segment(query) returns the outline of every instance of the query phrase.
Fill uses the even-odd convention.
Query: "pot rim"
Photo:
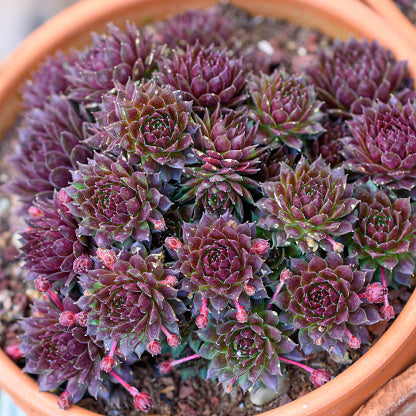
[[[16,85],[22,86],[21,80],[29,75],[44,57],[59,49],[68,49],[73,40],[79,45],[90,39],[89,32],[95,28],[104,29],[104,22],[112,20],[117,24],[132,14],[127,12],[132,8],[141,19],[138,24],[145,23],[149,16],[162,19],[188,8],[205,7],[216,4],[218,0],[83,0],[60,13],[31,34],[4,62],[0,69],[0,103],[8,103],[0,109],[0,135],[10,126],[19,109]],[[265,413],[260,416],[338,415],[347,414],[333,408],[334,396],[346,405],[350,414],[386,381],[416,359],[416,350],[412,344],[416,339],[416,323],[412,317],[412,311],[416,310],[416,293],[413,293],[403,310],[392,325],[374,346],[355,363],[327,384],[288,404]],[[392,29],[386,26],[384,20],[368,7],[357,0],[328,0],[259,0],[254,3],[250,0],[232,0],[233,3],[253,13],[284,17],[295,23],[317,28],[333,37],[340,36],[345,39],[352,35],[370,40],[376,37],[379,42],[392,50],[399,59],[408,58],[410,72],[416,77],[416,57],[411,46]],[[39,393],[37,383],[23,372],[0,350],[0,363],[4,363],[6,369],[0,372],[0,385],[15,398],[38,414],[43,410],[50,410],[50,415],[93,416],[97,414],[75,406],[64,412],[56,407],[56,396],[49,393]],[[361,392],[370,375],[369,392]],[[387,366],[396,360],[400,361],[391,370]]]
[[[387,25],[388,25],[405,39],[416,49],[416,27],[412,23],[400,9],[393,0],[362,0],[366,3],[380,15],[385,21]]]

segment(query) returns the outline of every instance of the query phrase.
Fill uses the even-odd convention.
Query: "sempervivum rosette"
[[[377,99],[383,102],[387,102],[393,93],[398,101],[404,102],[415,97],[415,92],[406,88],[411,85],[407,69],[407,61],[396,61],[391,51],[384,48],[375,41],[371,43],[351,39],[346,43],[339,40],[335,41],[332,50],[326,51],[322,50],[318,51],[318,62],[308,69],[309,76],[318,93],[318,98],[324,100],[330,108],[349,118],[351,114],[361,114],[363,107],[371,106],[373,101]]]
[[[391,199],[383,190],[373,194],[361,188],[358,197],[360,201],[358,213],[359,219],[355,225],[353,238],[352,251],[357,253],[359,258],[366,267],[370,268],[384,267],[393,272],[393,277],[402,284],[409,285],[410,279],[414,273],[416,256],[416,215],[408,198]]]
[[[389,104],[378,103],[371,108],[364,108],[362,116],[354,116],[349,124],[351,135],[343,139],[344,148],[344,155],[346,159],[345,167],[361,174],[370,179],[378,185],[398,190],[412,190],[416,184],[416,106],[409,102],[403,106],[399,104],[387,103]]]
[[[22,250],[24,254],[25,268],[29,270],[29,277],[36,280],[37,286],[41,291],[45,291],[53,285],[61,288],[61,290],[68,291],[76,278],[76,273],[74,269],[74,261],[87,252],[86,240],[77,236],[78,221],[69,213],[65,203],[70,200],[63,190],[54,196],[53,200],[39,201],[28,210],[31,216],[27,221],[28,227],[22,234],[23,242]],[[44,290],[38,285],[47,282]]]
[[[162,43],[166,44],[171,48],[175,48],[179,47],[186,49],[187,45],[194,45],[197,43],[206,47],[212,44],[218,47],[223,47],[231,43],[236,33],[237,29],[234,22],[225,16],[218,7],[205,10],[188,10],[165,21],[157,24],[157,35],[160,39]]]
[[[199,215],[203,209],[209,212],[223,213],[227,210],[234,210],[239,217],[243,217],[243,200],[255,204],[251,192],[259,183],[250,177],[258,171],[262,156],[266,149],[254,143],[256,132],[256,126],[250,127],[246,112],[230,113],[222,117],[219,106],[211,116],[207,111],[203,119],[196,117],[199,128],[195,136],[192,150],[197,159],[195,167],[185,168],[185,176],[190,179],[184,183],[180,202],[186,202],[195,198],[194,214]]]
[[[323,128],[319,122],[323,115],[319,110],[322,102],[316,100],[315,93],[313,86],[307,84],[305,79],[299,76],[290,76],[281,70],[277,70],[270,75],[251,76],[248,82],[250,94],[253,101],[254,107],[250,113],[252,119],[259,122],[259,126],[264,142],[273,147],[281,143],[300,151],[303,144],[302,138],[307,137],[313,138],[323,132]]]
[[[214,110],[218,104],[226,108],[233,108],[244,102],[247,96],[243,93],[247,77],[247,73],[241,59],[230,57],[227,50],[219,50],[213,46],[205,47],[197,44],[193,46],[188,46],[184,53],[175,53],[169,58],[162,58],[157,75],[159,82],[172,86],[176,90],[180,90],[184,99],[193,101],[193,109],[200,112],[207,108]]]
[[[177,297],[177,290],[170,286],[165,279],[170,273],[163,267],[163,258],[162,254],[148,255],[142,251],[143,256],[139,254],[132,255],[129,259],[123,260],[118,257],[112,265],[111,270],[103,269],[92,270],[80,277],[81,285],[87,291],[78,303],[84,309],[89,310],[88,319],[89,329],[98,340],[110,340],[118,342],[124,357],[135,351],[139,358],[146,349],[155,355],[154,345],[161,337],[161,332],[167,336],[169,345],[173,344],[173,338],[178,339],[177,313],[183,312],[183,305]]]
[[[63,310],[77,314],[80,310],[68,297],[63,300],[62,310],[50,302],[36,301],[32,310],[32,316],[23,320],[22,325],[24,332],[21,337],[22,342],[19,346],[27,360],[24,370],[25,372],[39,375],[38,382],[41,391],[48,391],[56,388],[67,382],[65,391],[71,402],[75,403],[81,399],[86,391],[96,398],[102,384],[102,378],[100,372],[100,362],[104,354],[104,348],[102,342],[97,341],[87,334],[87,328],[74,321],[71,325],[61,324],[60,320]]]
[[[284,335],[278,328],[278,314],[272,310],[249,314],[246,322],[242,323],[237,320],[235,311],[229,311],[226,322],[209,326],[198,334],[204,343],[199,351],[200,355],[210,360],[207,377],[216,380],[224,385],[231,384],[236,380],[245,392],[259,382],[273,390],[277,390],[278,374],[281,376],[279,354],[288,354],[295,348],[296,344]]]
[[[259,297],[267,297],[261,278],[263,260],[253,247],[255,243],[255,228],[254,223],[237,224],[228,213],[218,218],[204,214],[198,224],[183,224],[183,235],[184,243],[178,251],[178,266],[185,277],[182,288],[194,294],[195,308],[201,307],[201,302],[208,302],[218,312],[223,311],[230,301],[237,305],[241,302],[243,306],[249,308],[247,291],[251,296],[255,294]],[[206,308],[202,306],[201,315]],[[262,254],[266,254],[267,250]]]
[[[333,238],[340,236],[352,231],[352,224],[356,218],[352,212],[358,203],[358,199],[352,198],[352,185],[347,184],[347,178],[342,168],[332,169],[320,158],[310,164],[303,156],[294,169],[290,168],[285,162],[281,163],[279,176],[277,181],[266,182],[263,186],[266,197],[258,202],[258,206],[265,215],[259,222],[259,226],[276,232],[276,245],[287,245],[295,240],[303,252],[317,248],[319,244],[327,249],[330,245],[334,246]]]
[[[85,50],[77,54],[71,64],[67,66],[67,77],[71,84],[69,92],[69,97],[85,106],[101,102],[101,96],[111,90],[117,83],[126,84],[128,80],[138,81],[149,77],[157,67],[156,63],[162,53],[162,47],[148,30],[138,30],[134,24],[128,22],[125,30],[121,30],[113,24],[108,25],[108,34],[99,35],[93,33],[93,45]]]
[[[21,176],[10,185],[13,191],[21,195],[24,202],[30,205],[38,193],[45,197],[52,197],[54,189],[58,190],[66,186],[72,178],[70,170],[77,167],[78,162],[84,163],[92,153],[90,148],[82,141],[83,137],[82,126],[84,120],[78,113],[76,106],[64,96],[52,95],[42,108],[34,108],[25,113],[19,132],[19,152],[13,157],[16,168],[21,172]]]
[[[285,279],[286,290],[277,296],[276,304],[288,314],[295,327],[299,332],[299,342],[307,354],[319,347],[343,356],[347,344],[356,349],[364,339],[360,339],[360,326],[371,324],[381,319],[374,305],[367,303],[363,304],[358,294],[364,293],[372,277],[372,271],[367,270],[363,271],[356,269],[355,265],[343,263],[341,256],[335,252],[330,252],[324,260],[315,254],[309,262],[302,259],[291,259],[291,275]]]
[[[94,236],[98,246],[108,246],[113,240],[122,243],[131,238],[142,241],[150,239],[150,230],[149,223],[157,224],[158,220],[162,226],[153,226],[158,230],[164,228],[164,220],[161,212],[165,212],[170,206],[170,200],[159,192],[160,184],[159,174],[147,174],[142,171],[137,171],[121,158],[115,159],[95,152],[94,157],[87,165],[79,164],[79,170],[74,173],[74,182],[68,190],[73,201],[68,206],[72,213],[80,218],[79,235]]]
[[[22,103],[25,109],[29,110],[32,108],[43,108],[48,101],[47,97],[54,95],[64,94],[70,84],[67,78],[65,68],[72,64],[73,58],[58,52],[55,57],[49,57],[42,63],[37,71],[32,74],[32,79],[28,80],[24,86],[22,93],[23,99]]]
[[[130,156],[138,156],[146,170],[156,171],[161,164],[176,168],[183,168],[185,159],[183,153],[192,143],[191,133],[195,130],[191,121],[191,102],[179,100],[169,87],[159,87],[152,81],[137,85],[130,80],[126,86],[117,85],[116,94],[108,94],[104,96],[100,112],[96,115],[98,127],[94,135],[87,140],[95,146],[104,148],[114,153],[126,152]]]

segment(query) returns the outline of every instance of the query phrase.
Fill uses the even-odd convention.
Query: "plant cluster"
[[[109,400],[119,384],[132,396],[136,409],[146,412],[153,406],[150,395],[127,383],[130,366],[146,354],[172,353],[172,360],[159,363],[162,374],[187,361],[228,391],[238,384],[244,391],[264,385],[275,390],[284,365],[298,365],[310,373],[313,385],[320,386],[332,378],[324,369],[312,369],[301,362],[310,355],[322,351],[339,356],[368,342],[368,325],[395,317],[388,298],[388,289],[411,284],[416,262],[416,104],[405,62],[399,62],[377,42],[336,41],[331,49],[320,51],[316,62],[303,75],[265,68],[255,73],[252,63],[255,46],[237,40],[242,33],[218,8],[191,12],[140,30],[130,22],[124,31],[110,24],[108,34],[93,36],[93,45],[80,52],[49,58],[24,89],[25,107],[19,129],[20,150],[14,157],[21,174],[10,186],[22,199],[28,226],[22,233],[25,267],[40,295],[24,322],[21,348],[27,360],[25,371],[37,375],[41,390],[61,389],[58,405],[65,410],[86,393]]]

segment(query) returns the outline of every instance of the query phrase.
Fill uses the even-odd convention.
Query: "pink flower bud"
[[[91,259],[88,255],[84,254],[74,260],[73,265],[73,271],[78,274],[84,274],[91,270],[93,263],[92,259]]]
[[[58,407],[62,410],[67,410],[71,407],[72,403],[70,399],[69,398],[69,393],[66,391],[64,391],[59,397],[57,403]]]
[[[165,241],[165,243],[166,247],[167,247],[174,250],[178,250],[182,245],[181,241],[178,238],[174,237],[167,237]]]
[[[161,363],[160,363],[158,367],[160,374],[166,374],[172,371],[173,369],[173,365],[172,367],[171,361],[165,361]]]
[[[60,316],[59,319],[59,323],[63,326],[70,327],[74,325],[77,319],[76,313],[75,313],[71,311],[63,311]]]
[[[31,206],[28,210],[29,216],[32,218],[38,218],[44,216],[44,214],[42,210],[38,207],[34,206]]]
[[[149,394],[142,392],[143,393],[138,393],[134,395],[134,407],[138,410],[142,411],[143,412],[148,412],[153,406],[153,402]]]
[[[60,203],[65,211],[68,212],[69,210],[66,206],[65,204],[71,201],[71,197],[68,194],[64,189],[61,189],[58,193],[56,197],[57,202]]]
[[[292,275],[291,271],[289,269],[285,268],[284,268],[281,273],[280,278],[280,279],[283,283],[286,279],[291,277]]]
[[[169,275],[165,278],[164,282],[169,286],[173,287],[177,285],[178,281],[175,275]]]
[[[114,365],[114,359],[110,356],[108,355],[104,357],[101,362],[100,365],[101,370],[108,373],[109,372],[113,369]]]
[[[355,336],[351,336],[349,340],[349,346],[354,349],[358,349],[360,347],[361,343],[360,339],[359,338]]]
[[[97,256],[100,261],[109,269],[112,270],[113,266],[117,259],[116,253],[113,250],[104,248],[98,248],[97,251]]]
[[[390,305],[386,305],[382,307],[380,311],[382,318],[387,321],[392,319],[395,317],[395,313],[393,307]]]
[[[19,346],[19,343],[15,343],[5,346],[4,349],[5,352],[12,360],[17,361],[21,358],[23,354]]]
[[[166,225],[164,219],[158,219],[160,220],[156,220],[153,222],[154,228],[156,231],[160,231],[164,229]]]
[[[157,355],[161,353],[162,346],[161,345],[157,340],[152,340],[147,344],[147,348],[149,352],[153,355]]]
[[[180,343],[181,342],[179,336],[175,334],[170,334],[167,338],[168,345],[173,348],[176,348]]]
[[[312,372],[311,377],[311,381],[316,388],[321,386],[326,383],[331,379],[331,376],[325,370],[321,369],[317,369]]]
[[[258,254],[258,255],[262,256],[266,255],[270,247],[270,245],[268,241],[260,239],[260,240],[255,241],[252,245],[250,249],[250,253]]]
[[[365,294],[368,301],[368,302],[373,303],[380,303],[384,301],[384,297],[387,293],[387,289],[380,283],[376,282],[367,286]]]
[[[196,319],[196,326],[201,329],[205,329],[207,326],[208,322],[208,318],[207,314],[200,314]]]
[[[50,290],[51,289],[51,285],[46,276],[42,275],[36,278],[34,282],[35,286],[36,289],[40,292],[46,292]]]
[[[88,323],[88,313],[84,311],[76,314],[76,320],[79,325],[86,327]]]
[[[254,286],[250,285],[245,285],[244,288],[245,293],[249,296],[253,296],[255,294],[256,290]]]
[[[248,318],[248,314],[247,313],[244,309],[239,309],[236,314],[236,318],[238,322],[243,323],[247,322]]]

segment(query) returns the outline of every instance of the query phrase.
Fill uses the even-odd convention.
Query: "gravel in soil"
[[[250,416],[276,408],[304,395],[314,389],[306,372],[292,366],[286,367],[290,383],[287,392],[266,405],[260,407],[253,404],[240,388],[234,388],[229,394],[225,394],[222,388],[210,381],[204,381],[195,376],[182,380],[180,370],[175,369],[168,375],[162,377],[157,373],[155,361],[161,362],[168,357],[154,359],[149,356],[143,361],[132,366],[131,382],[139,389],[146,391],[152,396],[155,406],[149,416]],[[33,298],[38,296],[31,283],[23,280],[24,273],[18,250],[19,245],[18,232],[24,228],[23,220],[10,209],[18,202],[1,187],[0,192],[0,344],[3,348],[18,342],[19,327],[16,321],[28,314],[28,305]],[[289,71],[300,73],[314,59],[317,48],[329,45],[332,41],[317,31],[262,17],[251,18],[244,12],[228,6],[224,6],[224,13],[233,15],[247,31],[250,37],[269,58],[272,67],[285,66]],[[338,363],[328,359],[328,354],[322,353],[308,357],[306,363],[314,368],[323,368],[335,377],[370,348],[384,331],[387,324],[383,323],[370,328],[370,344],[356,350],[352,350]],[[79,405],[93,411],[110,416],[129,416],[138,415],[129,398],[124,401],[125,393],[122,389],[116,389],[112,394],[112,406],[107,405],[105,401],[88,398],[82,400]],[[13,169],[7,160],[16,144],[16,138],[7,138],[0,146],[0,181],[2,185],[8,182]],[[398,291],[392,291],[389,295],[397,315],[410,295],[410,290],[403,288]],[[18,364],[24,365],[21,359]]]

